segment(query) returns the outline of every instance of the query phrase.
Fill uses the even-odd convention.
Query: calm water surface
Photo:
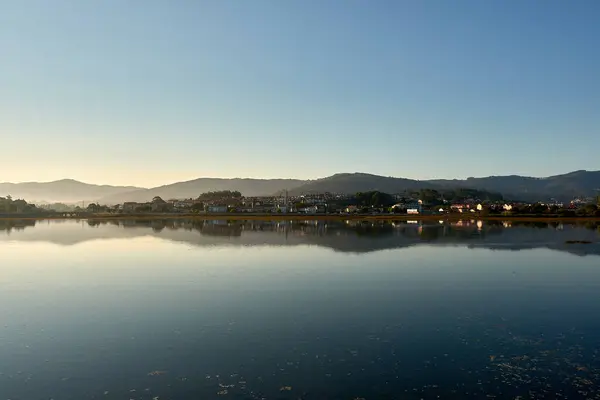
[[[398,224],[289,222],[160,221],[64,222],[0,221],[0,399],[357,399],[518,399],[600,399],[600,232],[595,224],[585,226],[464,222],[460,224],[405,223]],[[565,244],[566,240],[587,240],[590,244]]]

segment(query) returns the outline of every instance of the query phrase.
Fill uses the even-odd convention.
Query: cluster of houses
[[[401,195],[393,195],[397,203],[389,207],[363,207],[355,205],[350,205],[352,196],[325,193],[290,197],[284,196],[252,197],[226,198],[207,201],[196,199],[171,199],[166,201],[157,196],[148,203],[127,202],[117,207],[118,211],[124,213],[151,212],[198,212],[220,214],[229,212],[242,213],[290,213],[311,214],[328,213],[332,214],[375,213],[397,213],[412,214],[437,213],[441,214],[452,213],[476,213],[485,211],[508,212],[530,205],[525,203],[493,202],[481,202],[477,199],[465,199],[459,203],[452,203],[445,200],[442,205],[434,207],[416,199],[407,199]],[[553,208],[575,209],[585,204],[585,200],[576,199],[567,204],[552,201],[541,205]]]
[[[209,213],[225,213],[229,212],[248,213],[286,213],[290,212],[311,214],[328,212],[327,205],[331,198],[325,195],[308,195],[287,198],[283,197],[259,197],[229,198],[207,201],[196,199],[170,199],[165,201],[159,197],[155,197],[152,201],[144,203],[134,202],[126,202],[116,208],[123,213],[149,212],[184,212],[197,211]]]
[[[293,213],[308,214],[331,213],[345,213],[350,214],[364,212],[364,207],[353,205],[344,206],[344,198],[341,196],[334,199],[323,195],[313,195],[309,196],[300,196],[288,199],[276,197],[249,197],[241,199],[228,199],[205,202],[197,199],[171,199],[166,201],[156,196],[152,201],[144,203],[134,202],[126,202],[116,208],[123,213],[154,212],[167,212],[172,213],[193,211],[217,214],[230,212],[241,213]],[[391,207],[369,207],[369,213],[385,213],[390,212],[412,214],[422,214],[425,208],[421,200],[395,204]],[[459,212],[481,210],[482,205],[459,204],[461,205],[451,205],[451,210]]]

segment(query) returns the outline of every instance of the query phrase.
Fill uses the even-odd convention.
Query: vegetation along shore
[[[500,194],[474,189],[459,188],[440,191],[432,189],[410,190],[392,194],[379,191],[357,192],[353,194],[329,192],[291,195],[286,191],[270,196],[244,196],[241,192],[228,190],[206,192],[191,198],[166,200],[157,195],[145,202],[125,202],[121,204],[102,204],[95,202],[80,205],[54,204],[36,205],[21,199],[15,199],[10,196],[0,197],[0,218],[89,218],[104,219],[127,218],[191,218],[214,219],[327,219],[412,220],[417,219],[448,220],[490,219],[503,220],[525,219],[574,220],[600,220],[600,197],[581,197],[560,201],[553,199],[530,202],[510,200]]]

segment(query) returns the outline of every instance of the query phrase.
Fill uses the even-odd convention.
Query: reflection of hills
[[[547,248],[582,255],[593,254],[600,255],[600,231],[597,223],[585,226],[539,223],[524,223],[474,222],[443,224],[349,222],[345,223],[318,221],[253,221],[241,222],[190,220],[168,220],[65,221],[0,221],[0,232],[5,231],[6,235],[0,235],[0,240],[41,241],[64,245],[71,245],[91,240],[151,236],[195,246],[236,245],[267,245],[280,246],[313,245],[330,248],[335,251],[360,253],[413,246],[423,244],[447,246],[452,245],[466,245],[471,248],[485,248],[499,250],[517,250],[539,248]],[[572,239],[592,241],[592,244],[569,245],[564,242]]]

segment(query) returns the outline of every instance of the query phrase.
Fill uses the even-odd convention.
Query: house
[[[423,211],[423,200],[419,200],[415,203],[410,203],[406,204],[406,208],[407,214],[421,214]]]
[[[192,207],[197,204],[202,204],[202,201],[195,199],[187,199],[185,200],[170,200],[169,203],[173,205],[172,206],[173,208],[181,210],[193,208]]]
[[[316,206],[309,206],[298,210],[299,212],[307,214],[314,214],[318,212],[319,208]]]
[[[172,204],[175,209],[186,209],[190,208],[193,204],[191,202],[187,201],[177,201],[177,200],[172,203]]]
[[[228,209],[229,208],[225,205],[209,205],[208,207],[207,205],[206,211],[209,213],[227,213]]]
[[[405,210],[406,208],[406,213],[411,215],[416,214],[421,214],[422,212],[422,202],[420,199],[418,202],[414,203],[408,203],[404,205]]]
[[[405,212],[404,211],[408,214],[420,214],[422,211],[422,203],[420,200],[419,202],[403,203],[399,203],[395,204],[390,208],[393,213],[401,212]]]
[[[452,204],[450,207],[451,211],[461,213],[465,211],[469,211],[471,209],[471,205],[470,204],[466,204],[460,203],[458,204]]]
[[[349,205],[351,206],[346,207],[345,212],[348,213],[354,213],[358,212],[358,207],[354,205]]]
[[[275,205],[271,203],[257,203],[259,202],[252,204],[251,211],[251,212],[260,213],[267,213],[276,212],[277,209]]]

